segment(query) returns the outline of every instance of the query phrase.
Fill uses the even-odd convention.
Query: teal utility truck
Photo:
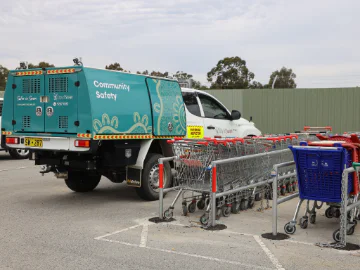
[[[226,118],[232,126],[230,129],[216,127],[216,120],[210,122],[211,127],[204,128],[202,124],[208,110],[205,107],[197,112],[189,112],[183,98],[189,100],[192,111],[199,97],[190,90],[183,93],[176,80],[78,66],[69,67],[16,70],[10,71],[5,91],[2,124],[2,147],[18,149],[27,149],[31,151],[30,159],[35,160],[35,165],[43,165],[41,173],[53,172],[59,178],[63,178],[70,189],[77,192],[92,191],[99,183],[101,176],[105,176],[113,182],[120,183],[125,180],[128,185],[136,187],[137,193],[144,199],[153,200],[158,198],[158,159],[164,156],[171,156],[172,152],[166,140],[170,138],[186,136],[188,130],[195,127],[203,137],[207,131],[237,134],[237,127],[243,135],[260,135],[254,124],[240,118],[240,113],[236,111],[230,113],[225,107],[221,113],[215,111],[216,117]],[[165,187],[171,186],[171,164],[165,163]],[[208,105],[210,96],[205,96]],[[199,119],[194,122],[190,119]]]

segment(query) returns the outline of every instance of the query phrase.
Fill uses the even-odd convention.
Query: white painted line
[[[185,256],[197,258],[202,259],[224,263],[235,265],[237,265],[250,268],[251,269],[262,269],[269,270],[273,268],[269,268],[255,265],[240,263],[242,262],[233,261],[206,256],[199,255],[182,252],[175,251],[171,250],[167,250],[158,248],[150,247],[145,247],[146,249],[159,251],[163,252],[168,253]],[[226,267],[223,268],[226,269]]]
[[[4,172],[8,171],[19,170],[30,168],[34,168],[38,166],[29,166],[27,167],[21,167],[13,168],[5,169],[1,169],[0,172]]]
[[[262,239],[258,236],[256,235],[252,236],[254,237],[255,241],[259,244],[262,249],[266,254],[272,263],[273,263],[277,270],[285,270],[278,260],[271,252],[261,240]]]
[[[143,225],[143,229],[142,230],[140,243],[139,247],[146,247],[148,235],[148,225]]]
[[[101,236],[94,238],[95,240],[99,240],[106,237],[117,234],[123,232],[136,228],[142,225],[135,225],[130,227],[117,231]]]
[[[286,239],[284,240],[282,241],[284,241],[297,244],[302,244],[304,245],[317,246],[313,243],[311,243],[298,241]]]
[[[225,231],[218,231],[218,232],[226,234],[228,233],[229,234],[234,234],[238,235],[247,236],[253,237],[257,235],[245,233],[241,233],[232,231],[228,231],[224,230]]]
[[[103,238],[101,239],[96,239],[95,237],[96,240],[103,241],[107,242],[120,244],[128,246],[139,247],[137,244],[135,244],[124,242],[113,240]]]

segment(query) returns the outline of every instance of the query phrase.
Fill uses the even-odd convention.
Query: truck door
[[[77,87],[78,83],[78,74],[73,67],[66,69],[51,69],[47,70],[47,74],[45,76],[45,95],[48,99],[46,102],[44,110],[45,126],[45,132],[60,133],[77,133],[77,126],[79,126],[78,117],[78,111],[77,107],[78,97]]]
[[[152,106],[153,130],[153,134],[156,136],[186,136],[186,118],[184,104],[179,84],[175,81],[166,80],[150,78],[146,78],[146,81]]]
[[[42,70],[37,70],[35,71],[19,71],[14,75],[13,84],[14,119],[13,126],[14,132],[44,132],[44,103],[42,103],[42,98],[44,95],[45,84],[43,72]]]

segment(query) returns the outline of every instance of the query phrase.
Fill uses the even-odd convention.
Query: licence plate
[[[32,147],[43,147],[43,139],[41,138],[25,138],[25,146]]]

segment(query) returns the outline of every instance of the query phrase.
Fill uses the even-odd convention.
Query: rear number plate
[[[25,138],[25,146],[32,147],[43,147],[43,142],[42,138]]]

